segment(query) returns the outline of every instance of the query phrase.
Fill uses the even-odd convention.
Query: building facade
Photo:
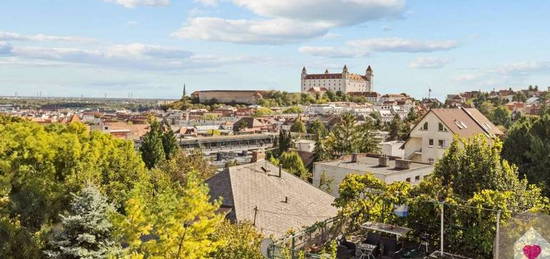
[[[302,70],[301,77],[301,92],[331,91],[335,92],[340,91],[344,93],[357,92],[373,92],[373,77],[374,77],[372,68],[369,65],[364,75],[355,74],[349,72],[347,66],[344,67],[341,73],[331,73],[327,70],[322,74],[308,74],[305,66]]]
[[[409,138],[404,145],[404,158],[414,161],[429,163],[433,163],[442,157],[453,140],[455,135],[464,138],[469,138],[478,135],[486,136],[489,139],[503,135],[503,133],[475,108],[456,108],[452,109],[431,109],[410,132]]]

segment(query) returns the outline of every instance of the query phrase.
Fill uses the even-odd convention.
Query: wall
[[[453,133],[449,131],[439,131],[438,125],[441,121],[430,111],[418,124],[410,134],[411,138],[405,146],[405,155],[406,159],[410,154],[422,148],[422,155],[421,162],[435,162],[443,156],[446,149],[453,140]],[[428,122],[428,130],[424,130],[422,129],[425,122]],[[438,144],[439,139],[444,141],[444,146],[440,147]],[[433,139],[433,145],[428,144],[430,139]]]

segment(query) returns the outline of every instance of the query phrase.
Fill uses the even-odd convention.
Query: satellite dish
[[[273,246],[274,242],[269,238],[266,238],[261,241],[260,249],[261,253],[264,257],[269,258],[269,249]]]

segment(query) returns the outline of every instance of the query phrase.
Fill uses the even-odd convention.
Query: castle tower
[[[306,91],[305,80],[305,79],[307,75],[307,71],[305,67],[305,65],[302,70],[301,77],[301,91],[305,92]]]
[[[373,90],[373,78],[374,76],[373,71],[370,65],[369,65],[366,71],[366,72],[365,76],[368,82],[367,83],[367,90],[368,92],[372,92]]]

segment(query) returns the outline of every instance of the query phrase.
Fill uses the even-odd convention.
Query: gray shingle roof
[[[254,222],[254,217],[256,213],[256,227],[267,236],[272,235],[277,238],[284,235],[291,229],[297,230],[301,228],[332,217],[336,215],[337,209],[331,205],[335,198],[308,183],[282,170],[281,177],[278,176],[279,168],[266,161],[261,161],[255,163],[228,168],[206,181],[210,188],[210,195],[213,200],[223,196],[223,207],[229,207],[233,208],[228,216],[231,220],[240,222],[245,221]],[[263,166],[268,172],[263,171]],[[254,212],[257,206],[257,213]]]

